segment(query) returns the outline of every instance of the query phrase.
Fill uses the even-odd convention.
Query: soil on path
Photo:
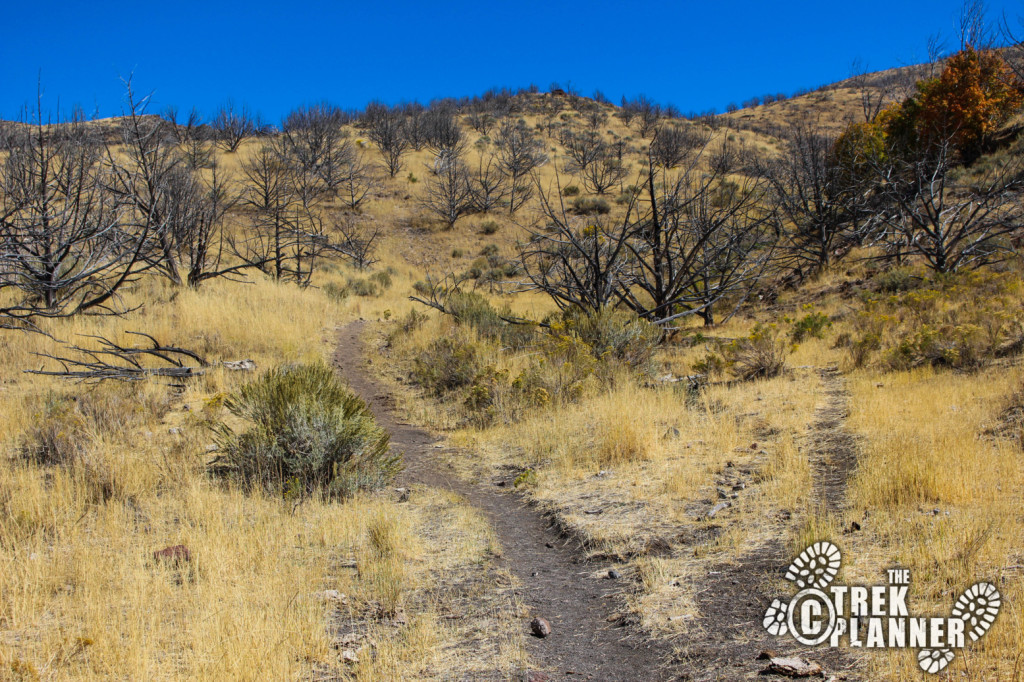
[[[763,651],[782,656],[799,656],[821,664],[828,675],[841,673],[844,680],[859,680],[853,659],[842,649],[822,648],[811,650],[798,644],[792,637],[772,637],[762,626],[763,617],[773,598],[779,596],[778,587],[792,559],[787,539],[794,530],[788,518],[780,522],[778,531],[742,555],[737,562],[709,566],[707,578],[699,588],[696,601],[700,612],[700,634],[681,643],[679,654],[684,661],[684,678],[695,681],[757,679],[768,662],[757,658]],[[816,411],[810,434],[809,461],[814,489],[794,494],[810,495],[814,507],[840,517],[845,506],[847,485],[857,461],[856,441],[844,427],[849,397],[842,378],[835,368],[826,368],[819,371],[825,398]]]
[[[406,423],[394,411],[394,398],[367,369],[362,337],[366,323],[357,321],[340,329],[333,364],[355,392],[365,399],[380,424],[391,434],[392,447],[403,454],[405,467],[396,484],[400,486],[422,485],[452,490],[486,515],[502,545],[502,561],[522,584],[521,598],[533,616],[543,617],[551,623],[552,634],[542,639],[530,636],[531,659],[553,680],[657,680],[677,678],[668,669],[673,654],[667,646],[649,639],[635,629],[608,622],[609,615],[622,611],[622,592],[630,588],[625,578],[611,579],[595,576],[606,573],[607,567],[583,560],[577,546],[554,528],[549,519],[525,504],[517,494],[487,483],[471,483],[446,470],[445,465],[434,456],[438,439],[425,429]],[[529,625],[529,619],[523,619],[524,631]]]

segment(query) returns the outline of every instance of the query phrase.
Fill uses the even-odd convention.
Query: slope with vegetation
[[[501,539],[465,500],[426,486],[394,492],[400,458],[364,403],[326,368],[337,325],[360,317],[376,321],[370,345],[403,413],[448,438],[436,459],[471,481],[497,481],[533,500],[587,556],[614,563],[624,588],[607,615],[627,633],[661,639],[676,655],[653,664],[705,677],[725,668],[755,674],[758,612],[782,587],[774,570],[813,539],[830,539],[844,548],[846,582],[874,584],[892,564],[911,568],[915,610],[940,614],[975,580],[998,581],[1006,605],[994,630],[951,664],[955,675],[1013,680],[1024,646],[1020,547],[1022,314],[1020,97],[1014,53],[965,46],[938,63],[858,78],[794,97],[686,118],[643,97],[617,105],[556,88],[347,112],[325,103],[295,109],[276,129],[230,103],[209,121],[171,111],[153,117],[129,86],[126,115],[103,122],[29,120],[2,125],[0,205],[0,441],[0,671],[16,678],[445,678],[509,678],[531,668],[524,606],[500,563]],[[867,679],[917,679],[913,651],[827,660]],[[718,607],[708,590],[740,590],[758,595],[746,612]],[[749,617],[752,629],[712,638]]]

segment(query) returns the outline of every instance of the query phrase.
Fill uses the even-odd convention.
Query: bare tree
[[[526,228],[529,237],[519,244],[517,262],[527,278],[522,287],[528,290],[538,290],[549,296],[559,309],[578,308],[590,313],[597,312],[620,300],[623,291],[628,288],[629,266],[629,240],[634,236],[635,226],[629,219],[634,207],[630,204],[627,218],[621,221],[608,222],[600,217],[584,219],[571,215],[566,209],[559,190],[554,202],[542,190],[539,194],[543,218],[543,223]]]
[[[529,178],[533,171],[547,162],[547,156],[542,152],[543,146],[521,120],[517,122],[506,121],[502,124],[496,140],[498,154],[499,168],[507,179],[509,192],[509,211],[514,214],[532,195],[533,188]]]
[[[767,188],[763,180],[745,173],[735,165],[736,157],[727,150],[717,152],[714,159],[704,159],[705,147],[672,182],[658,172],[653,156],[649,156],[645,186],[646,200],[645,210],[635,221],[640,227],[628,244],[633,255],[630,286],[623,291],[625,303],[643,317],[663,325],[684,316],[697,314],[707,326],[715,323],[716,304],[731,301],[730,316],[746,298],[760,280],[771,260],[774,248],[775,216],[762,206]]]
[[[710,140],[711,135],[692,125],[662,124],[655,131],[650,147],[650,155],[657,165],[665,169],[672,169],[683,163],[693,151],[703,150]]]
[[[582,181],[587,190],[602,196],[614,186],[622,181],[628,173],[628,169],[623,165],[622,161],[613,154],[606,146],[602,144],[599,155],[581,172]]]
[[[226,151],[230,153],[236,151],[245,139],[256,135],[261,131],[262,125],[259,120],[249,109],[245,104],[237,108],[234,101],[229,99],[225,104],[221,106],[210,123],[213,130],[218,144]]]
[[[367,130],[367,134],[377,147],[383,159],[389,176],[393,178],[400,172],[403,166],[402,158],[408,150],[410,145],[405,128],[402,114],[398,110],[379,103],[371,103],[367,108],[363,118],[363,124]]]
[[[367,197],[375,188],[379,182],[375,175],[373,167],[366,162],[362,151],[356,150],[345,160],[341,170],[342,179],[338,189],[340,198],[347,207],[353,210],[358,209]]]
[[[1014,252],[1008,238],[1024,226],[1020,205],[1020,191],[1022,187],[1022,165],[1018,156],[1005,163],[968,172],[952,172],[956,166],[956,151],[951,137],[947,136],[916,152],[894,151],[877,168],[885,179],[884,194],[892,207],[876,216],[884,228],[882,236],[889,249],[888,258],[901,259],[905,251],[923,258],[930,269],[941,273],[976,267],[1005,258]]]
[[[342,127],[346,117],[338,107],[325,102],[298,108],[289,113],[283,121],[282,133],[287,145],[288,154],[313,185],[318,185],[326,193],[335,194],[344,181],[346,170],[354,153],[354,149]]]
[[[646,138],[649,133],[653,131],[662,115],[661,107],[643,95],[641,95],[636,102],[635,107],[637,122],[637,130],[642,138]]]
[[[465,120],[468,125],[481,135],[488,135],[493,128],[496,122],[494,117],[488,113],[471,113],[466,116]]]
[[[473,195],[470,183],[470,174],[464,163],[460,159],[456,158],[445,166],[441,171],[427,181],[426,194],[423,200],[424,206],[446,223],[449,229],[453,227],[458,219],[473,208]]]
[[[794,271],[800,276],[816,272],[828,267],[843,252],[841,248],[849,235],[858,232],[858,223],[865,218],[862,194],[852,190],[845,168],[834,162],[832,152],[835,142],[834,137],[817,132],[808,120],[791,125],[779,135],[785,142],[785,150],[776,160],[763,162],[760,169],[771,185],[773,204],[784,218],[789,229],[783,247],[790,257]]]
[[[106,148],[78,118],[65,122],[44,121],[40,96],[34,118],[6,128],[0,140],[0,291],[14,292],[0,303],[0,327],[33,329],[39,319],[71,316],[79,313],[114,314],[126,311],[117,301],[120,287],[137,279],[149,266],[142,254],[150,237],[147,225],[136,231],[122,223],[123,206],[106,191],[102,161]]]
[[[605,145],[600,133],[592,130],[583,131],[573,128],[564,128],[560,140],[568,157],[565,167],[566,172],[573,174],[584,172],[605,152]]]
[[[487,213],[499,207],[508,196],[509,192],[505,178],[500,169],[497,161],[493,155],[487,155],[486,162],[483,156],[479,157],[477,168],[470,174],[469,182],[474,210],[483,213]]]

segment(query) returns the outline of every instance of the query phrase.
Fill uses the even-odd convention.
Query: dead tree
[[[655,131],[650,147],[650,155],[654,162],[662,168],[667,169],[675,168],[683,163],[692,153],[703,150],[707,145],[711,137],[710,133],[704,131],[693,125],[661,124]]]
[[[481,213],[487,213],[501,206],[508,196],[509,192],[505,178],[500,169],[497,161],[492,155],[488,155],[485,162],[483,155],[479,158],[477,167],[469,176],[470,191],[474,210]]]
[[[90,382],[109,380],[133,382],[155,377],[183,380],[203,375],[208,364],[206,360],[196,353],[186,349],[162,344],[149,334],[128,331],[127,334],[139,336],[149,340],[152,344],[145,346],[124,346],[102,336],[85,336],[99,342],[99,347],[92,349],[74,345],[68,346],[68,350],[76,353],[78,357],[40,353],[35,355],[60,363],[62,370],[35,369],[25,370],[26,373]]]
[[[532,197],[533,186],[530,178],[533,171],[547,162],[547,157],[542,151],[543,145],[533,134],[522,120],[517,122],[507,121],[502,124],[496,140],[499,168],[506,179],[509,192],[509,211],[513,214]]]
[[[245,104],[237,108],[234,101],[229,99],[216,113],[210,124],[214,132],[217,143],[227,152],[232,153],[236,151],[245,139],[255,136],[261,131],[262,125],[258,119]]]
[[[338,188],[338,194],[342,202],[351,210],[357,210],[376,187],[379,181],[376,177],[372,166],[366,162],[363,152],[355,149],[352,154],[346,159],[341,169],[341,181]]]
[[[833,156],[834,137],[817,132],[809,121],[792,125],[779,136],[785,141],[784,151],[777,160],[761,162],[759,170],[770,184],[772,190],[771,201],[786,223],[786,239],[782,247],[788,255],[794,271],[803,275],[817,272],[826,268],[843,253],[847,239],[859,232],[859,223],[866,218],[861,193],[851,191],[847,169],[836,163]]]
[[[436,215],[451,229],[460,217],[471,210],[473,206],[473,196],[468,169],[462,161],[456,158],[450,162],[439,172],[428,179],[423,203],[424,207]]]
[[[606,147],[600,133],[593,130],[582,131],[572,128],[567,128],[562,131],[560,139],[568,159],[565,165],[565,171],[573,175],[583,173],[606,152]]]
[[[680,175],[670,182],[657,168],[653,158],[649,155],[646,180],[643,190],[647,202],[636,205],[641,209],[634,221],[638,226],[629,244],[633,256],[630,286],[623,290],[624,303],[645,319],[664,325],[689,315],[699,315],[706,325],[715,324],[716,305],[726,301],[731,302],[730,316],[757,284],[771,260],[774,248],[775,217],[763,207],[767,184],[763,180],[740,173],[740,169],[728,162],[732,155],[720,152],[717,159],[693,158]]]
[[[367,108],[363,118],[363,124],[366,128],[368,137],[377,146],[389,175],[392,179],[400,172],[403,166],[403,158],[410,146],[401,112],[395,109],[379,103],[371,103]]]
[[[1024,223],[1020,207],[1020,192],[1024,183],[1024,169],[1018,157],[1008,163],[972,173],[954,173],[956,153],[952,138],[948,136],[916,151],[892,150],[885,163],[879,164],[879,173],[885,180],[883,193],[890,205],[889,209],[879,213],[876,219],[883,227],[881,239],[888,248],[887,258],[899,260],[907,253],[921,257],[930,269],[942,273],[974,268],[1006,258],[1014,252],[1009,237],[1020,230]]]
[[[297,108],[286,116],[282,125],[282,134],[286,142],[287,152],[299,169],[326,193],[334,195],[346,179],[346,171],[350,165],[355,150],[342,127],[346,118],[340,109],[328,103],[323,103]]]
[[[33,119],[8,128],[0,139],[0,291],[8,293],[0,304],[0,328],[36,328],[37,320],[80,314],[116,314],[126,311],[117,299],[121,287],[136,280],[150,265],[143,256],[151,236],[147,224],[136,230],[123,222],[124,205],[106,191],[102,163],[107,151],[104,145],[79,118],[68,122],[44,121],[40,102]]]
[[[543,220],[539,224],[526,227],[528,238],[519,244],[517,262],[526,277],[520,284],[521,290],[538,290],[549,296],[559,309],[577,308],[590,313],[595,313],[621,300],[623,291],[628,288],[630,243],[638,226],[629,219],[635,206],[632,202],[627,208],[627,217],[620,221],[575,217],[567,211],[559,190],[555,200],[550,199],[544,191],[539,191]]]
[[[606,147],[602,145],[601,153],[581,172],[582,181],[587,191],[600,195],[604,195],[614,186],[620,183],[627,175],[629,171],[617,157]]]

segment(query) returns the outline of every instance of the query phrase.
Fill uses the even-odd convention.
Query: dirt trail
[[[773,637],[761,626],[765,611],[778,591],[778,584],[793,558],[787,541],[794,529],[788,518],[776,520],[777,531],[732,563],[725,563],[710,567],[707,576],[696,595],[704,635],[684,643],[680,655],[686,662],[687,680],[719,680],[757,679],[766,662],[756,659],[762,651],[804,657],[822,664],[828,673],[847,672],[843,679],[856,680],[852,658],[841,649],[806,649],[789,637]],[[844,507],[848,479],[856,464],[855,438],[842,426],[846,417],[848,396],[842,379],[835,368],[819,370],[825,396],[825,402],[816,409],[810,435],[809,462],[812,472],[813,488],[810,494],[815,506],[837,516]]]
[[[825,387],[826,403],[816,410],[812,434],[812,466],[814,477],[814,499],[819,508],[833,515],[840,516],[846,505],[846,493],[850,477],[856,467],[857,449],[855,437],[843,426],[849,413],[848,406],[849,397],[844,381],[835,367],[820,369],[820,376]]]
[[[405,468],[397,485],[419,484],[452,490],[487,515],[503,547],[503,562],[522,584],[521,598],[534,616],[544,617],[551,622],[553,634],[543,640],[530,636],[530,653],[536,664],[554,680],[655,680],[672,678],[666,667],[671,651],[627,627],[618,627],[606,621],[609,615],[622,608],[619,593],[629,587],[624,579],[615,580],[592,577],[603,566],[581,560],[576,548],[553,528],[549,520],[524,504],[517,495],[483,483],[474,485],[443,469],[444,465],[432,456],[437,439],[424,429],[403,422],[394,412],[394,397],[368,373],[361,337],[366,323],[355,322],[340,329],[333,363],[355,392],[365,399],[381,425],[390,432],[392,446],[404,454]]]

